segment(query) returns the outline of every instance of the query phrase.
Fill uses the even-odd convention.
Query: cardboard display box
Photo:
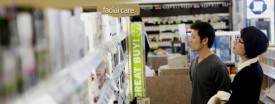
[[[149,54],[148,56],[148,60],[147,65],[149,66],[156,71],[158,70],[160,66],[165,65],[168,63],[167,59],[168,55],[157,55]]]
[[[140,97],[142,98],[137,98],[137,104],[150,104],[150,97]]]
[[[274,94],[275,90],[275,84],[274,84],[270,87],[269,92],[267,95],[268,98],[275,102],[275,92]]]
[[[186,68],[160,68],[159,71],[159,76],[164,76],[179,75],[189,75],[189,69],[185,67]]]
[[[151,104],[191,104],[191,97],[192,91],[190,77],[187,75],[176,75],[174,76],[167,76],[151,77],[147,77],[146,80],[146,96],[150,97]]]
[[[192,90],[190,78],[188,74],[189,72],[187,68],[185,69],[176,69],[162,70],[160,76],[152,77],[146,77],[146,96],[150,97],[150,100],[151,104],[191,104],[191,100]]]

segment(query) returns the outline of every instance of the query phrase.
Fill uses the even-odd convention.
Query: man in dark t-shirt
[[[230,93],[230,86],[231,82],[227,68],[225,64],[221,61],[219,57],[212,53],[210,49],[214,42],[215,38],[215,32],[213,28],[209,23],[202,22],[198,22],[191,26],[192,30],[192,35],[189,41],[191,50],[196,52],[198,53],[198,57],[197,57],[191,62],[190,71],[190,78],[192,82],[192,97],[191,104],[207,104],[207,103],[211,97],[216,96],[230,96],[229,91]],[[223,99],[222,97],[221,100]]]

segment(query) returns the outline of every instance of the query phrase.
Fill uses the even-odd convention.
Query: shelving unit
[[[133,62],[135,58],[131,57],[130,48],[130,17],[120,18],[114,18],[107,15],[82,11],[83,8],[75,8],[72,12],[72,8],[76,5],[81,6],[92,6],[100,2],[94,2],[90,0],[78,1],[69,0],[53,1],[48,2],[31,0],[16,0],[19,5],[30,4],[43,7],[55,7],[63,9],[50,8],[54,11],[46,13],[42,12],[47,20],[37,21],[46,24],[39,24],[38,28],[45,28],[45,34],[52,34],[48,37],[55,41],[46,45],[38,45],[33,47],[35,52],[40,51],[41,53],[35,54],[38,61],[41,58],[48,57],[49,54],[55,54],[56,57],[52,56],[52,61],[56,58],[69,56],[77,54],[75,57],[65,58],[55,62],[50,63],[59,65],[49,68],[51,70],[48,74],[45,79],[39,79],[38,83],[22,93],[16,95],[16,98],[10,100],[8,104],[87,104],[85,103],[111,104],[115,102],[119,104],[128,104],[133,98],[134,90],[134,76]],[[230,0],[172,0],[168,2],[167,0],[145,0],[135,1],[125,1],[130,4],[141,3],[141,17],[160,17],[156,19],[150,19],[144,20],[144,27],[152,45],[156,45],[157,49],[160,48],[164,49],[171,48],[171,43],[178,39],[180,28],[164,28],[165,26],[169,27],[180,24],[186,24],[186,33],[190,33],[190,26],[197,20],[212,23],[216,31],[229,31],[233,29],[230,12],[231,4]],[[275,67],[271,66],[266,63],[261,63],[264,74],[270,78],[275,79]],[[266,97],[266,92],[262,91],[259,99],[266,104],[273,104],[275,102]],[[5,0],[0,2],[9,6],[15,2],[14,0]],[[30,24],[25,25],[26,14],[19,27],[26,27]],[[196,14],[205,14],[216,15],[218,16],[206,18],[207,16],[196,15]],[[47,46],[51,47],[51,53],[47,54],[44,53]],[[225,62],[225,65],[234,67],[236,63],[230,62]],[[0,70],[2,65],[1,58],[2,47],[0,45]],[[22,60],[16,60],[10,59],[9,62],[16,62]],[[149,27],[157,27],[157,29],[145,29]],[[8,55],[13,54],[12,51],[7,51]],[[184,16],[197,17],[195,18],[185,18]],[[269,59],[275,60],[275,58],[265,56]],[[61,38],[69,35],[73,35],[68,38]],[[56,49],[60,50],[60,53],[54,50]],[[141,73],[143,76],[145,69]],[[110,1],[103,0],[105,3]],[[84,13],[86,16],[80,16]],[[59,36],[57,40],[55,36]],[[40,40],[36,42],[42,42]],[[92,18],[95,20],[90,20]],[[0,98],[0,103],[2,103]]]
[[[91,53],[80,60],[65,68],[60,71],[60,72],[56,73],[50,77],[46,80],[38,84],[33,88],[27,92],[25,93],[19,98],[15,100],[11,101],[11,103],[9,104],[42,104],[46,103],[51,104],[57,104],[67,100],[67,97],[74,93],[77,89],[79,87],[84,84],[84,82],[88,79],[90,75],[89,73],[92,71],[99,70],[104,70],[102,69],[98,69],[99,65],[103,63],[103,59],[100,54],[101,53],[95,51],[95,52]],[[90,64],[93,63],[93,65]],[[36,99],[38,100],[33,100]]]
[[[180,39],[178,32],[179,31],[178,27],[174,29],[169,29],[169,25],[170,26],[181,24],[185,24],[186,29],[186,33],[191,31],[190,27],[196,20],[200,20],[204,22],[208,22],[212,24],[216,31],[228,31],[232,30],[231,23],[230,9],[231,5],[229,1],[223,0],[212,0],[214,1],[209,0],[209,1],[188,1],[176,3],[167,3],[149,4],[151,3],[146,4],[146,3],[141,5],[141,16],[143,21],[145,25],[145,29],[147,33],[149,35],[154,34],[154,35],[150,37],[150,41],[151,40],[153,36],[153,40],[161,40],[163,39],[158,39],[159,37],[155,36],[156,35],[155,34],[159,34],[161,37],[161,33],[169,33],[178,35],[174,37]],[[163,49],[167,49],[162,46],[158,46],[158,47],[162,47]],[[152,29],[146,29],[147,28],[154,28]],[[166,25],[168,27],[163,27]],[[166,47],[169,48],[171,47]]]
[[[145,26],[152,26],[165,25],[169,25],[180,24],[184,23],[185,24],[192,24],[196,21],[194,20],[186,20],[182,21],[184,20],[180,20],[174,21],[176,20],[169,20],[171,21],[167,20],[169,21],[146,21],[144,22]],[[215,23],[220,22],[224,22],[228,23],[229,20],[227,19],[222,19],[218,20],[212,19],[214,20],[201,20],[204,22]]]
[[[265,52],[262,56],[261,54],[260,61],[261,63],[260,64],[263,70],[263,72],[266,77],[264,77],[263,82],[262,89],[263,89],[261,93],[260,98],[261,102],[263,102],[265,104],[273,104],[275,103],[271,98],[267,97],[270,93],[275,93],[268,90],[274,90],[273,85],[274,87],[274,82],[273,82],[275,78],[275,69],[274,65],[275,65],[274,47],[275,46],[271,45],[270,46],[267,51],[268,52]]]
[[[265,75],[267,75],[267,76],[272,78],[275,79],[275,67],[273,67],[269,65],[262,63],[261,64],[262,68]]]
[[[0,35],[0,72],[2,78],[10,80],[1,80],[0,91],[0,103],[9,104],[78,104],[97,103],[101,104],[112,103],[117,100],[121,104],[130,102],[128,91],[130,89],[129,84],[130,77],[126,65],[128,61],[127,51],[129,48],[125,42],[128,38],[130,26],[130,17],[115,18],[110,16],[94,12],[82,12],[83,8],[77,7],[72,10],[53,8],[34,9],[30,7],[24,7],[24,11],[12,12],[14,17],[7,18],[1,14],[1,24],[3,17],[7,24],[1,25],[0,30],[4,29],[8,34],[10,31],[12,37],[4,37],[5,40],[13,42],[6,44],[2,44],[3,36],[2,31]],[[31,57],[29,50],[24,54],[17,46],[26,45],[22,42],[30,43],[31,51],[34,51]],[[36,71],[34,76],[28,76],[30,68]],[[25,85],[30,87],[19,89],[17,83]],[[26,84],[30,80],[37,80],[37,82],[31,85]],[[14,32],[18,28],[9,27],[8,22],[14,26],[23,27]],[[41,72],[44,75],[44,79],[39,79]],[[47,68],[42,70],[43,66],[50,64]],[[35,38],[35,42],[31,43],[33,38]],[[34,60],[30,60],[33,54]],[[19,6],[14,6],[14,8],[19,8]],[[15,49],[10,52],[10,48]],[[22,69],[20,65],[25,66]],[[14,82],[16,85],[11,86]],[[18,31],[19,34],[14,34]],[[25,54],[30,56],[24,56]],[[30,77],[32,79],[26,79]],[[10,13],[11,11],[6,12]]]
[[[148,30],[146,31],[148,35],[149,34],[162,33],[170,33],[170,32],[174,33],[175,31],[179,31],[177,29],[175,30]]]
[[[59,104],[67,100],[67,97],[70,96],[75,93],[75,92],[79,87],[83,85],[87,86],[85,83],[90,76],[91,72],[95,72],[97,70],[106,70],[104,69],[106,68],[101,66],[106,66],[106,64],[102,55],[99,51],[95,51],[91,53],[90,53],[78,61],[77,61],[71,65],[68,66],[53,75],[46,80],[38,84],[33,88],[15,100],[11,100],[10,104]],[[113,100],[116,98],[112,98],[110,97],[115,97],[114,93],[118,91],[123,91],[125,92],[121,94],[124,101],[126,99],[126,95],[127,85],[127,77],[125,77],[125,82],[123,86],[123,89],[118,89],[116,86],[116,82],[117,84],[123,72],[124,71],[127,60],[127,55],[123,55],[126,56],[123,61],[119,63],[113,71],[112,76],[113,77],[109,77],[109,80],[105,82],[102,89],[101,90],[101,94],[99,98],[100,98],[98,103],[101,104],[105,104],[109,101],[113,99]],[[103,49],[113,47],[114,40],[118,39],[120,39],[116,42],[118,46],[118,43],[123,40],[126,39],[126,35],[121,35],[116,37],[101,47]],[[44,89],[46,85],[48,89]],[[107,100],[104,98],[107,97]],[[117,49],[120,50],[122,49]],[[33,100],[36,99],[38,100]]]
[[[264,103],[265,104],[274,104],[275,102],[267,98],[265,94],[265,91],[262,91],[260,94],[260,101]]]

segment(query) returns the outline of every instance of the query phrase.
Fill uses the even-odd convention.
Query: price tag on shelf
[[[160,25],[161,23],[161,21],[158,21],[157,24]]]
[[[180,24],[181,22],[182,21],[178,20],[177,19],[176,24]]]
[[[207,19],[203,19],[202,22],[208,22],[208,20]]]
[[[164,24],[162,25],[166,25],[166,21],[161,22]]]
[[[173,24],[173,22],[174,21],[170,20],[169,19],[168,24]]]
[[[120,97],[118,97],[118,104],[123,104],[123,99]]]
[[[153,25],[157,24],[156,23],[156,21],[153,21]]]
[[[174,33],[175,33],[175,29],[171,29],[171,32]]]
[[[197,22],[195,21],[197,20],[193,20],[193,23]]]

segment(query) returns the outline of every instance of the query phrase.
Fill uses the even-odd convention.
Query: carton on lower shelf
[[[148,54],[148,60],[147,65],[149,66],[156,71],[159,69],[159,66],[164,65],[165,65],[169,62],[167,62],[167,57],[169,56],[165,55],[158,55]]]
[[[140,97],[138,98],[137,99],[137,104],[150,104],[150,97]]]
[[[173,68],[180,67],[188,67],[188,62],[187,55],[176,54],[172,54],[170,55],[169,55],[168,59],[167,57],[169,67]]]
[[[161,65],[158,71],[160,77],[161,76],[166,75],[164,76],[171,75],[189,75],[189,69],[188,71],[189,67],[183,67],[171,68],[167,65],[163,65],[162,67]]]
[[[146,77],[146,82],[145,86],[146,90],[146,96],[150,97],[150,103],[153,104],[191,104],[191,97],[192,89],[191,84],[190,77],[188,74],[188,69],[171,69],[167,70],[162,70],[161,74],[160,76],[150,77]]]
[[[267,95],[268,98],[275,102],[275,92],[274,94],[275,90],[275,84],[274,84],[270,87],[269,92]]]

